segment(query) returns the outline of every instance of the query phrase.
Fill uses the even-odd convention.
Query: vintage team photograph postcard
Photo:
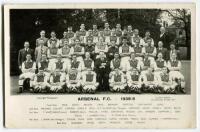
[[[17,4],[9,5],[4,5],[4,63],[4,126],[7,128],[196,128],[196,55],[195,51],[196,43],[196,7],[195,3],[189,3],[185,4],[181,3],[174,4],[166,3],[136,4],[138,3],[104,4],[79,4],[29,4],[23,5]]]

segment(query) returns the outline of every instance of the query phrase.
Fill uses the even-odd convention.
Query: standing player
[[[75,42],[75,46],[73,47],[71,47],[71,51],[70,51],[72,55],[76,55],[78,62],[79,60],[82,64],[83,62],[83,56],[85,52],[84,47],[83,48],[80,44],[80,40],[78,39],[76,39]]]
[[[51,47],[52,43],[53,40],[54,42],[53,46],[55,44],[58,49],[59,45],[59,39],[56,38],[56,34],[55,31],[52,31],[51,33],[51,37],[47,42],[48,47]]]
[[[144,44],[144,40],[139,36],[139,31],[140,30],[136,29],[134,31],[134,36],[132,38],[132,42],[131,40],[133,47],[135,44],[135,40],[139,39],[140,41],[140,45],[142,46],[146,45]]]
[[[44,41],[44,45],[47,46],[48,37],[47,39],[45,36],[45,31],[43,30],[41,30],[40,34],[40,38],[36,39],[36,46],[37,48],[40,44],[39,41],[42,40]]]
[[[72,29],[72,27],[68,27],[67,38],[69,42],[70,46],[73,42],[73,41],[75,34]]]
[[[123,42],[122,46],[119,47],[119,53],[121,57],[122,71],[125,71],[123,72],[127,71],[127,66],[129,62],[131,52],[134,52],[132,48],[133,47],[130,47],[127,43],[127,38],[124,37],[122,40],[122,44]]]
[[[71,57],[70,48],[67,40],[65,41],[64,42],[64,46],[63,47],[59,49],[58,54],[60,54],[62,57],[62,61],[67,65],[69,65],[71,62]]]
[[[36,67],[36,63],[31,59],[31,54],[27,54],[26,56],[26,60],[22,63],[22,73],[19,77],[19,91],[20,93],[23,92],[24,89],[28,89],[29,91],[30,87],[30,81],[33,81],[35,74]]]
[[[46,54],[47,55],[48,48],[45,46],[44,45],[44,40],[39,40],[38,44],[39,42],[39,46],[35,48],[35,55],[36,63],[40,62],[41,60],[42,54]]]
[[[150,39],[151,39],[151,46],[154,46],[154,42],[153,37],[152,39],[150,35],[151,35],[150,31],[146,31],[145,33],[145,37],[143,38],[145,46],[147,45],[147,40]]]
[[[93,43],[97,44],[96,43],[100,40],[98,40],[99,34],[99,30],[98,32],[97,25],[95,24],[93,24],[92,37],[93,35]]]
[[[56,46],[56,41],[55,40],[51,40],[51,45],[48,50],[47,53],[48,58],[51,64],[52,63],[53,64],[56,60],[58,54],[58,50],[59,50]]]
[[[84,40],[86,39],[86,35],[85,24],[81,24],[80,29],[80,30],[76,32],[76,39],[79,39],[80,40],[80,44],[81,42],[82,44],[87,41]]]
[[[117,37],[116,43],[118,46],[121,42],[122,31],[121,28],[121,24],[117,24],[116,27],[115,33]]]
[[[109,25],[110,24],[106,23],[105,22],[104,27],[103,35],[105,39],[105,43],[108,44],[110,43],[111,29],[110,31]]]
[[[60,42],[59,47],[60,48],[62,48],[64,46],[64,42],[67,41],[68,41],[67,35],[67,31],[64,31],[63,34],[63,38],[61,38],[59,44]]]

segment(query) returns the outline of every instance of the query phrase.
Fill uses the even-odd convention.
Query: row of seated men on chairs
[[[31,55],[27,53],[26,60],[22,65],[22,73],[20,76],[19,82],[20,92],[21,92],[26,88],[33,92],[51,92],[86,93],[94,93],[98,90],[100,91],[103,86],[101,80],[98,76],[99,76],[99,69],[103,68],[107,70],[109,74],[108,83],[110,91],[115,92],[127,92],[140,93],[144,92],[157,93],[170,93],[185,92],[185,83],[184,78],[180,71],[181,69],[181,62],[177,58],[177,53],[170,53],[170,59],[166,62],[163,58],[163,54],[159,52],[156,58],[155,47],[151,54],[142,50],[140,54],[135,52],[134,50],[130,51],[130,47],[128,45],[128,51],[124,50],[124,44],[126,50],[126,41],[125,38],[123,45],[119,48],[119,52],[114,53],[114,58],[107,63],[103,63],[99,66],[97,66],[95,60],[91,59],[91,53],[86,51],[85,55],[85,59],[83,59],[82,51],[71,51],[74,53],[66,56],[59,53],[51,56],[51,53],[43,54],[40,62],[35,62],[31,59]],[[106,55],[104,51],[99,51],[98,55],[95,56],[95,58],[106,58]],[[37,74],[36,69],[39,69]]]

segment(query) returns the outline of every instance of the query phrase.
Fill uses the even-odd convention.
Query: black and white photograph
[[[86,9],[82,8],[80,9],[11,9],[9,14],[10,18],[10,69],[11,87],[10,91],[11,95],[53,94],[55,93],[64,94],[99,94],[103,93],[108,94],[118,94],[122,93],[133,94],[190,94],[191,89],[191,13],[189,9],[122,9],[94,9],[96,8]]]
[[[196,33],[196,8],[194,4],[148,3],[142,4],[130,3],[116,4],[118,3],[102,4],[92,3],[90,4],[72,3],[70,4],[50,4],[4,5],[4,41],[3,45],[4,61],[4,108],[4,124],[6,128],[121,128],[146,128],[161,129],[182,128],[196,128]]]

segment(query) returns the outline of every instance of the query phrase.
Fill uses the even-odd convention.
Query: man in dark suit
[[[109,90],[109,84],[108,79],[109,81],[109,75],[110,69],[109,62],[106,58],[106,54],[105,56],[104,52],[100,52],[99,54],[99,58],[95,61],[95,70],[97,74],[97,79],[99,83],[99,87],[100,89],[98,90],[103,91]]]
[[[157,55],[156,56],[160,53],[162,53],[163,57],[164,60],[168,60],[169,59],[168,54],[168,53],[167,49],[163,47],[163,43],[164,42],[160,41],[158,43],[157,51]]]
[[[22,63],[26,60],[26,56],[27,54],[31,54],[31,57],[34,58],[34,53],[33,49],[30,49],[30,45],[28,41],[25,41],[24,44],[24,48],[20,50],[19,49],[18,58],[18,63],[19,69],[21,69]]]
[[[170,45],[171,44],[169,44],[171,40],[169,39],[171,39],[167,33],[166,32],[165,28],[163,27],[161,27],[160,30],[160,35],[158,41],[162,41],[163,43],[163,47],[169,49]]]

